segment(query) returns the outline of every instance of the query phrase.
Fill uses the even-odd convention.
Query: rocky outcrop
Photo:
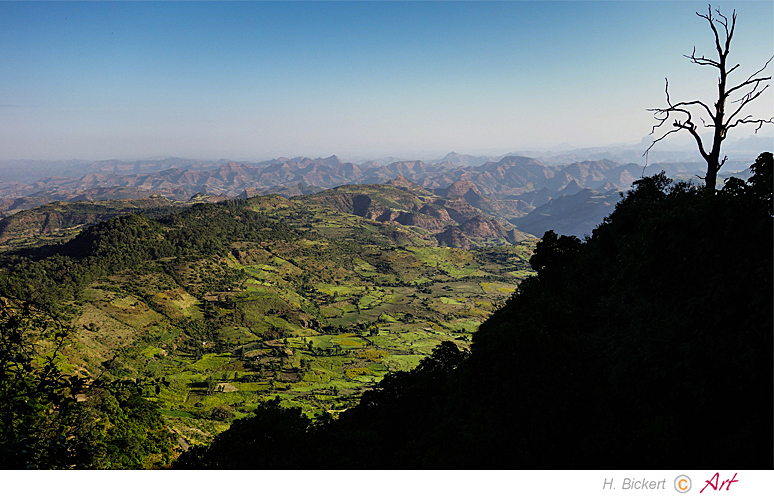
[[[255,188],[251,187],[245,190],[236,197],[238,199],[247,199],[259,195],[258,191]]]
[[[445,210],[452,220],[453,219],[458,225],[479,214],[479,211],[462,198],[457,198],[453,199],[440,199],[433,202],[434,206]]]
[[[455,248],[470,249],[474,246],[468,237],[461,231],[459,227],[453,226],[440,233],[434,235],[435,238],[440,246],[452,247]]]
[[[435,204],[427,204],[420,207],[419,213],[423,214],[438,220],[445,226],[453,222],[453,220],[446,209]]]
[[[486,218],[478,214],[477,216],[462,223],[459,227],[462,232],[468,237],[489,239],[506,238],[506,232],[500,223],[495,220]]]
[[[409,225],[419,227],[433,232],[442,230],[447,225],[444,221],[421,213],[413,212],[402,212],[394,220],[403,225]]]
[[[451,184],[445,191],[445,196],[450,198],[455,197],[461,197],[472,204],[471,199],[476,200],[481,199],[481,192],[471,180],[461,180]]]
[[[404,176],[401,174],[395,178],[385,183],[387,185],[399,188],[399,189],[415,191],[425,191],[423,187],[415,183],[410,181]]]

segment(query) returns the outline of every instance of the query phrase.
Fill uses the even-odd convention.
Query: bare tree
[[[718,172],[727,159],[725,155],[721,161],[721,145],[729,130],[743,124],[756,124],[755,133],[766,123],[770,124],[774,123],[774,117],[763,119],[741,114],[742,110],[751,102],[759,97],[769,86],[770,77],[759,76],[774,58],[774,55],[757,71],[738,84],[729,87],[728,76],[741,65],[737,64],[729,68],[727,60],[736,22],[736,12],[733,11],[730,26],[728,18],[716,9],[717,18],[713,17],[711,4],[706,15],[696,12],[697,16],[707,20],[714,34],[717,60],[703,56],[697,56],[695,45],[691,55],[685,55],[693,64],[716,67],[719,73],[718,84],[718,99],[712,107],[699,100],[672,103],[668,88],[669,84],[667,79],[665,88],[667,107],[651,109],[657,122],[652,128],[651,134],[673,119],[672,128],[653,141],[644,154],[647,163],[647,154],[654,145],[672,133],[686,130],[695,138],[700,153],[707,163],[707,171],[704,180],[708,192],[713,192],[716,185]],[[698,130],[698,126],[694,119],[694,113],[701,114],[706,113],[709,117],[709,122],[699,115],[703,127],[714,129],[711,149],[707,150]]]

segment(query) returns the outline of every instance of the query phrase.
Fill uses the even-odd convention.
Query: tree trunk
[[[708,194],[712,194],[716,189],[717,180],[717,176],[719,169],[719,162],[717,156],[711,155],[707,160],[707,170],[705,178],[705,188]]]
[[[708,194],[711,194],[715,192],[717,181],[717,167],[714,168],[708,165],[708,169],[707,174],[705,178],[705,188]]]

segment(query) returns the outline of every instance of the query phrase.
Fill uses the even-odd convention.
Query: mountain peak
[[[342,165],[343,163],[335,154],[327,158],[318,158],[313,162],[322,164],[331,167],[337,167]]]
[[[456,196],[460,196],[465,197],[471,190],[476,196],[481,197],[481,191],[477,187],[473,181],[468,178],[452,183],[448,188],[448,192],[447,196],[452,197]]]
[[[413,182],[406,178],[403,174],[399,174],[395,179],[390,180],[385,183],[387,185],[406,190],[410,190],[423,189],[421,186]]]
[[[558,192],[564,195],[571,195],[580,192],[584,187],[580,186],[576,179],[572,179],[568,184],[561,188]]]

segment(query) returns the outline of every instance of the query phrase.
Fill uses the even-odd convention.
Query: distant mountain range
[[[123,200],[145,198],[154,195],[177,201],[216,201],[229,198],[245,198],[257,195],[279,194],[287,198],[309,195],[340,186],[363,184],[372,185],[390,183],[397,187],[424,190],[429,194],[451,200],[460,199],[481,213],[499,220],[518,230],[539,236],[548,229],[579,236],[586,234],[613,210],[618,192],[628,189],[636,178],[663,170],[672,178],[693,179],[703,171],[701,162],[666,162],[651,164],[646,170],[638,163],[613,161],[610,157],[625,159],[625,154],[577,150],[571,154],[540,159],[517,155],[494,157],[465,155],[453,152],[434,162],[400,160],[385,164],[375,160],[357,164],[341,160],[336,156],[312,159],[307,157],[284,158],[260,162],[207,161],[167,158],[129,162],[114,160],[94,162],[46,162],[38,161],[0,162],[0,217],[31,209],[55,201]],[[745,169],[751,163],[728,161],[723,172]],[[32,179],[35,173],[55,171],[58,175]],[[447,236],[450,241],[461,241],[453,230]],[[9,180],[9,172],[21,172],[25,173]],[[413,217],[419,222],[425,214],[418,212]],[[598,159],[573,160],[584,156]]]
[[[445,189],[457,181],[472,181],[483,195],[500,198],[546,188],[556,191],[575,181],[582,187],[599,188],[604,186],[625,188],[643,169],[635,164],[623,165],[607,160],[577,162],[562,166],[548,165],[532,158],[512,156],[474,166],[460,166],[459,154],[454,160],[428,164],[422,161],[401,161],[388,164],[363,166],[341,160],[335,156],[324,158],[283,158],[261,163],[206,163],[191,161],[175,163],[171,160],[137,162],[133,164],[113,161],[96,162],[90,166],[91,171],[81,176],[50,176],[26,183],[0,183],[0,197],[17,199],[23,197],[48,197],[61,201],[77,196],[87,199],[104,199],[132,197],[139,195],[158,194],[175,199],[186,199],[199,192],[234,197],[251,188],[262,193],[292,188],[297,185],[322,189],[348,184],[375,184],[384,183],[401,175],[427,189]],[[6,200],[5,210],[11,207]]]
[[[423,245],[451,247],[469,249],[519,243],[533,236],[516,229],[510,222],[496,215],[490,215],[470,204],[460,196],[441,197],[400,176],[384,184],[364,184],[346,185],[288,199],[275,195],[254,198],[247,192],[238,198],[252,198],[258,208],[266,204],[272,207],[283,206],[293,213],[294,220],[316,214],[311,221],[331,219],[331,213],[345,214],[366,219],[362,227],[379,226],[384,234],[398,242],[413,243],[423,241]],[[46,242],[74,236],[76,230],[116,216],[141,211],[152,217],[163,217],[197,203],[210,203],[227,200],[222,196],[198,194],[186,202],[173,201],[158,195],[149,198],[129,200],[51,202],[36,208],[21,211],[0,219],[0,245],[5,244],[11,247],[24,247],[36,238],[44,237]]]

